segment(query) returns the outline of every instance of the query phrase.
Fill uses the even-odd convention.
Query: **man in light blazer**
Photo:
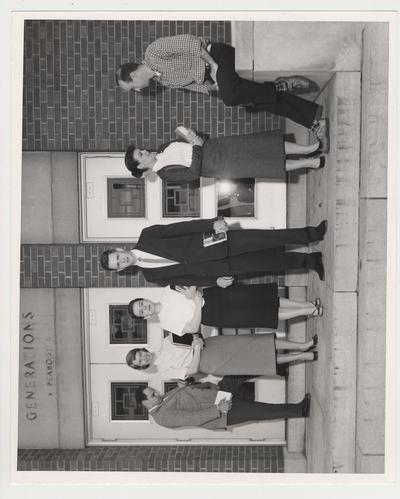
[[[327,228],[327,222],[323,221],[317,227],[310,227],[270,230],[246,229],[230,230],[223,218],[193,220],[165,225],[153,225],[143,229],[135,248],[129,251],[119,248],[105,251],[101,256],[101,264],[104,269],[134,274],[140,269],[147,281],[156,283],[161,286],[173,285],[190,286],[214,286],[227,287],[233,283],[233,278],[240,274],[267,274],[302,268],[316,270],[320,279],[324,281],[324,270],[321,253],[285,252],[285,244],[303,245],[322,240]],[[219,243],[207,246],[204,241],[208,235],[226,233],[226,237]]]
[[[308,392],[301,402],[294,404],[289,403],[279,404],[272,404],[252,401],[245,398],[241,389],[243,383],[253,376],[225,376],[218,384],[210,383],[195,383],[191,385],[176,388],[164,395],[150,387],[139,387],[136,392],[136,402],[144,406],[157,424],[168,428],[199,427],[210,429],[226,429],[231,426],[239,424],[270,420],[308,417],[310,413],[311,396]],[[218,390],[233,393],[230,401],[223,399],[217,404],[215,403]]]

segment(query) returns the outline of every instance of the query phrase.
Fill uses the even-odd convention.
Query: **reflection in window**
[[[118,177],[120,178],[107,178],[107,198],[108,218],[145,218],[145,179],[127,178]]]
[[[200,217],[200,179],[183,184],[177,184],[173,182],[167,182],[163,181],[162,188],[162,217]]]
[[[231,217],[255,217],[255,183],[254,179],[226,179],[216,181],[217,199],[217,212],[218,216]]]
[[[110,344],[143,344],[147,343],[147,322],[145,319],[137,318],[132,318],[128,313],[128,305],[109,305],[109,320],[110,340]]]
[[[111,382],[111,398],[112,420],[148,420],[148,413],[146,408],[141,404],[136,404],[135,393],[136,389],[140,387],[147,387],[149,383],[143,382]]]

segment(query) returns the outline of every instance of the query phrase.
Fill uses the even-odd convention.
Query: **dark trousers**
[[[228,240],[228,256],[236,256],[244,253],[255,252],[281,247],[288,244],[301,245],[305,245],[314,242],[319,241],[321,237],[319,232],[316,227],[304,227],[302,228],[276,229],[271,230],[255,229],[246,229],[230,230],[227,232]]]
[[[235,49],[228,45],[221,43],[212,43],[210,51],[210,55],[218,65],[217,76],[217,82],[219,89],[219,94],[225,105],[230,106],[256,104],[257,109],[267,111],[288,118],[310,129],[316,117],[317,112],[319,105],[287,92],[277,92],[274,82],[257,82],[241,78],[237,73],[235,69]]]
[[[289,270],[312,269],[317,269],[318,261],[313,253],[291,252],[286,252],[284,247],[267,250],[250,253],[229,257],[225,260],[229,266],[229,274],[234,276],[240,274],[259,274],[283,272]]]
[[[228,391],[233,393],[232,406],[227,415],[227,426],[256,421],[279,419],[298,418],[303,417],[303,410],[302,403],[292,404],[272,404],[252,401],[243,398],[242,393],[242,384],[255,376],[225,376],[219,383],[220,390]]]
[[[307,253],[290,251],[290,252],[285,251],[285,245],[290,244],[305,245],[309,243],[319,241],[320,235],[315,227],[305,227],[303,228],[268,230],[249,229],[243,230],[230,230],[227,232],[228,240],[228,255],[226,260],[229,265],[231,275],[235,275],[243,273],[266,273],[283,272],[288,270],[305,269],[315,269],[318,264],[318,261],[313,253]]]

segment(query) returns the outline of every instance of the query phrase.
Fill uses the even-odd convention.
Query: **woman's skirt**
[[[263,178],[280,181],[286,181],[284,139],[280,130],[243,135],[213,138],[206,141],[203,146],[201,176],[226,179],[249,178]]]
[[[276,359],[275,336],[274,332],[273,333],[260,334],[210,337],[205,340],[205,346],[201,352],[199,371],[208,374],[221,375],[267,375],[272,376],[276,374]]]
[[[234,285],[225,289],[218,287],[205,288],[204,293],[204,298],[205,302],[202,309],[202,324],[214,327],[241,328],[255,328],[255,327],[276,329],[278,325],[278,318],[279,300],[277,286],[276,282],[271,284],[247,285]]]

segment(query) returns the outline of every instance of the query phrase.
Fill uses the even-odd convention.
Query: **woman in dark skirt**
[[[207,177],[221,179],[260,178],[281,181],[286,181],[286,172],[301,169],[316,169],[325,165],[325,158],[321,153],[319,142],[306,146],[284,141],[283,135],[279,130],[242,135],[214,138],[205,141],[192,130],[181,127],[177,127],[177,134],[185,141],[173,141],[161,146],[157,152],[137,148],[134,144],[128,147],[125,157],[125,165],[134,177],[139,177],[154,171],[162,180],[181,183],[196,180],[200,177]],[[286,155],[294,155],[298,159],[289,159]]]
[[[161,327],[175,334],[197,333],[200,324],[216,327],[234,327],[251,328],[255,327],[276,329],[279,321],[303,315],[314,316],[322,316],[322,307],[318,298],[315,302],[300,302],[278,297],[277,285],[273,283],[256,285],[237,285],[224,289],[216,287],[204,289],[203,295],[195,287],[185,288],[176,287],[173,291],[169,286],[163,291],[159,302],[155,303],[150,300],[139,298],[131,301],[128,306],[128,311],[132,317],[148,318],[158,313]],[[164,339],[165,344],[159,354],[157,365],[164,371],[176,370],[181,373],[183,368],[187,368],[186,376],[200,371],[207,374],[224,375],[234,374],[263,375],[276,375],[276,365],[296,361],[308,361],[317,359],[317,351],[310,351],[317,343],[317,336],[305,343],[299,343],[279,339],[273,334],[250,334],[246,335],[209,337],[205,341],[205,347],[197,357],[197,361],[182,359],[180,347],[175,351],[169,340]],[[138,368],[151,362],[147,349],[135,349],[127,358],[128,365]],[[186,314],[185,307],[191,310],[192,316],[196,316],[195,308],[202,308],[198,320],[187,321],[187,328],[173,330],[173,322],[180,324],[180,314]],[[171,322],[165,323],[165,312],[174,316]],[[281,349],[292,353],[281,353]]]

